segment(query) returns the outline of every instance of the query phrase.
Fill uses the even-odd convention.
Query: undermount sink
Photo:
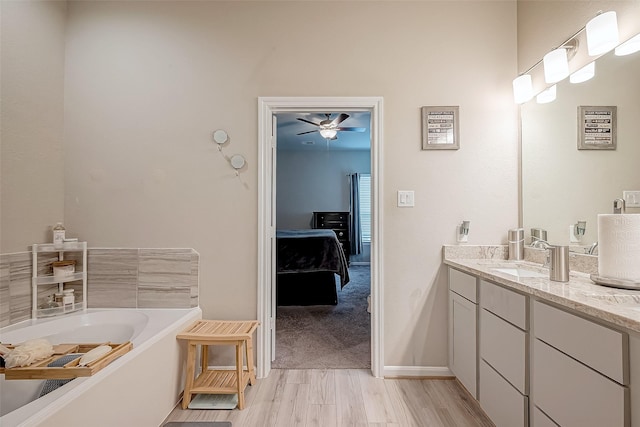
[[[494,271],[514,276],[514,277],[523,278],[548,277],[548,273],[544,273],[537,271],[523,268],[519,267],[509,267],[507,268],[493,268],[492,271]]]

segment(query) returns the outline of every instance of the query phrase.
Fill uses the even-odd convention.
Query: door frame
[[[274,210],[276,182],[272,156],[275,152],[273,117],[276,113],[295,112],[358,111],[371,111],[371,206],[372,210],[371,239],[371,372],[376,377],[383,377],[384,359],[383,284],[382,229],[383,217],[382,202],[383,164],[382,160],[383,136],[383,97],[258,97],[258,265],[257,288],[257,317],[261,325],[257,332],[257,376],[261,378],[267,377],[271,369],[271,331],[275,326],[275,313],[272,309],[272,274],[275,267],[272,263],[272,239],[275,239],[275,225]]]

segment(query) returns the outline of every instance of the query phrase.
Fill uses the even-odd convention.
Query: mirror
[[[557,84],[557,100],[548,104],[537,104],[531,101],[521,106],[522,146],[522,213],[527,245],[531,242],[531,228],[541,228],[547,231],[548,242],[557,245],[570,245],[573,251],[586,253],[592,244],[597,241],[597,214],[613,212],[613,199],[622,198],[624,190],[640,190],[640,77],[640,52],[626,56],[616,56],[611,52],[596,61],[595,78],[583,83],[573,84],[567,79]],[[617,106],[617,150],[578,150],[578,106]],[[583,234],[579,236],[574,235],[578,221],[585,221]],[[627,208],[627,213],[640,213],[639,208]]]

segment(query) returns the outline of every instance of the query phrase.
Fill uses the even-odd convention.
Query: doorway
[[[381,207],[382,181],[382,107],[383,101],[381,97],[344,97],[336,98],[314,97],[310,98],[286,97],[261,97],[258,102],[259,124],[259,171],[258,182],[259,186],[258,215],[258,284],[257,297],[258,319],[263,327],[258,330],[257,345],[257,373],[259,377],[265,377],[269,374],[275,349],[275,291],[276,213],[275,208],[276,182],[275,178],[277,141],[275,118],[277,113],[344,111],[369,111],[371,115],[371,303],[371,371],[374,376],[379,377],[383,376],[383,338],[382,275],[383,269],[381,252],[382,244],[382,212]]]

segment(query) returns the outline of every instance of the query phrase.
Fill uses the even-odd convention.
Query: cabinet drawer
[[[534,333],[536,337],[554,347],[589,366],[621,384],[628,384],[629,380],[628,363],[628,334],[605,327],[538,301],[534,301],[533,310]]]
[[[603,427],[623,427],[629,425],[625,409],[628,405],[628,389],[614,382],[541,341],[535,338],[534,342],[532,392],[532,397],[536,405],[558,424],[564,427]]]
[[[477,337],[477,305],[473,303],[453,292],[449,290],[449,367],[458,379],[474,398],[477,398]]]
[[[484,309],[480,309],[480,356],[497,371],[522,394],[528,394],[528,384],[526,372],[528,348],[528,334]]]
[[[476,277],[462,272],[453,268],[449,268],[449,288],[454,292],[475,303],[477,303],[477,292]]]
[[[489,366],[486,362],[481,360],[480,365],[480,405],[497,427],[519,427],[528,425],[528,398],[521,394]]]
[[[533,411],[533,419],[532,423],[533,427],[557,427],[559,426],[538,408],[539,407],[534,406]]]
[[[524,330],[528,330],[527,313],[527,297],[523,295],[486,281],[480,280],[480,303],[482,307],[520,328]]]
[[[349,214],[344,212],[315,212],[316,219],[320,221],[341,222],[347,222]]]

